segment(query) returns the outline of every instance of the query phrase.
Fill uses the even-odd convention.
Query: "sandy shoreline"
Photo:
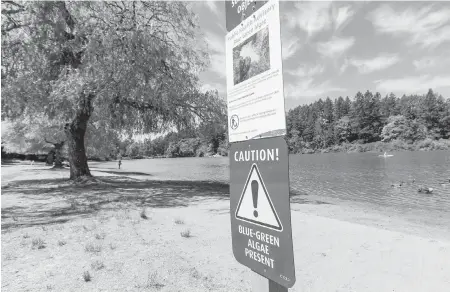
[[[2,166],[2,291],[250,291],[250,271],[236,262],[232,254],[227,189],[211,185],[120,180],[117,176],[99,173],[108,184],[103,186],[89,186],[82,192],[64,181],[65,172],[47,171],[41,165],[27,166]],[[327,204],[315,204],[311,197],[309,203],[292,203],[292,220],[297,282],[291,291],[447,291],[450,286],[450,238],[440,225],[433,229],[358,207]],[[33,248],[33,241],[39,238],[45,242],[45,248]],[[83,271],[89,271],[92,281],[83,281]],[[140,214],[145,207],[148,219],[143,219]],[[180,236],[188,229],[193,237]],[[11,181],[5,189],[5,179]]]

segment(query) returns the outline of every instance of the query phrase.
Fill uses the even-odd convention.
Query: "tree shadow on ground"
[[[221,200],[229,200],[229,185],[226,183],[206,181],[171,181],[141,180],[128,177],[108,176],[96,177],[94,181],[88,181],[84,183],[74,183],[64,178],[43,179],[12,181],[7,188],[2,188],[2,217],[2,233],[19,228],[69,222],[76,219],[89,217],[95,215],[102,210],[112,210],[137,209],[146,207],[155,208],[170,208],[185,207],[208,199]],[[308,199],[308,194],[291,189],[290,196],[291,203],[304,204],[329,204],[322,201]],[[223,214],[230,213],[228,209],[210,210],[217,214]]]
[[[101,210],[119,210],[148,207],[157,208],[168,208],[185,207],[206,199],[229,200],[229,184],[205,181],[168,181],[140,180],[123,177],[96,177],[96,182],[83,184],[75,184],[65,179],[20,180],[10,183],[8,188],[2,191],[2,201],[7,202],[6,207],[2,209],[2,232],[18,228],[67,222],[75,219],[88,217],[96,214]]]
[[[61,166],[62,167],[57,167],[49,165],[47,165],[43,164],[42,166],[46,167],[44,168],[39,169],[39,171],[66,171],[68,173],[70,169],[69,167]],[[30,172],[36,172],[36,168],[32,168],[30,169],[25,169],[21,171]]]
[[[92,171],[102,172],[105,173],[117,175],[128,175],[145,176],[152,176],[152,175],[148,173],[138,172],[132,172],[122,171],[118,170],[118,171],[107,170],[101,169],[91,168]]]
[[[116,175],[129,176],[152,176],[152,174],[141,172],[133,172],[117,170],[117,171],[106,169],[102,169],[92,168],[91,166],[90,170],[95,172],[99,172]],[[70,170],[70,168],[65,166],[61,167],[56,167],[48,166],[48,168],[42,169],[39,171],[65,171],[68,173]],[[28,169],[22,171],[32,172],[36,172],[36,169],[32,168],[34,169]]]
[[[1,166],[3,167],[7,166],[11,166],[23,164],[29,164],[30,162],[14,160],[6,159],[1,159]]]

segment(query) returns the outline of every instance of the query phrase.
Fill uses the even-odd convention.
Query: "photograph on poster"
[[[266,26],[252,35],[242,43],[233,48],[233,75],[234,85],[236,85],[270,69],[270,60],[269,37],[269,31],[268,26]]]

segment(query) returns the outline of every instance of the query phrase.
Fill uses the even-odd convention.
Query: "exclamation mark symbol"
[[[276,159],[278,162],[279,159],[278,148],[275,149],[276,153]]]
[[[258,193],[259,185],[257,180],[253,180],[251,184],[252,191],[253,205],[255,209],[257,209],[258,199]],[[253,215],[254,213],[254,217],[258,217],[258,213],[257,210],[254,210]]]

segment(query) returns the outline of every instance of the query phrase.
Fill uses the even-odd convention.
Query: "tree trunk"
[[[55,148],[54,151],[54,168],[63,168],[62,159],[62,157],[61,152],[65,142],[64,141],[59,143],[54,144]]]
[[[54,156],[55,152],[54,154],[54,149],[51,149],[47,155],[46,164],[47,165],[51,166],[53,165],[55,154]]]
[[[65,125],[65,133],[67,138],[68,152],[68,158],[70,165],[70,179],[73,180],[85,176],[92,177],[88,166],[86,152],[84,143],[84,139],[89,119],[93,110],[92,101],[94,94],[90,93],[86,94],[82,92],[77,112],[72,122]]]

